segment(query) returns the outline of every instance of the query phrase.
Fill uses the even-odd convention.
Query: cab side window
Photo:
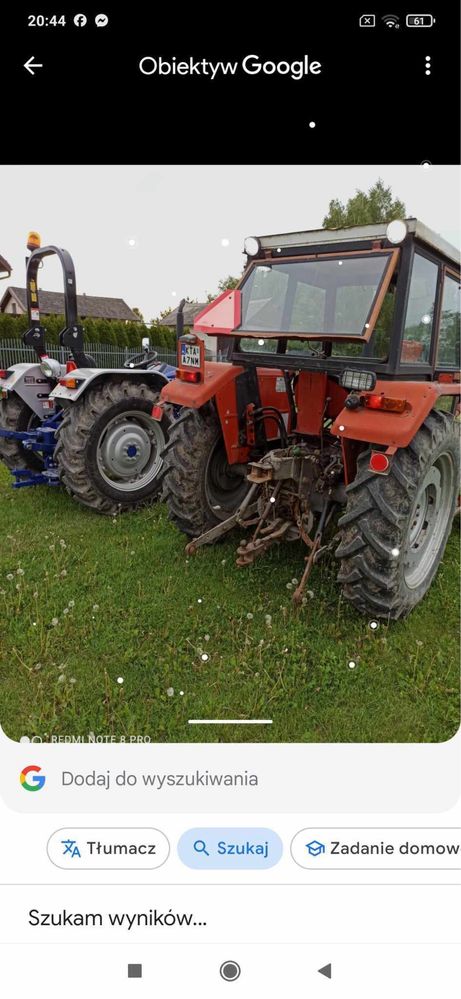
[[[414,257],[405,324],[401,358],[403,363],[429,363],[438,275],[438,266],[434,263],[416,252]]]
[[[446,273],[443,290],[439,338],[438,342],[436,366],[453,366],[460,367],[460,307],[461,303],[460,286],[460,280]]]

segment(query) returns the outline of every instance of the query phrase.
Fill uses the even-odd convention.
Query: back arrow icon
[[[31,75],[35,75],[34,69],[37,68],[43,68],[43,64],[36,63],[32,62],[35,57],[30,57],[26,63],[25,62],[24,67]]]

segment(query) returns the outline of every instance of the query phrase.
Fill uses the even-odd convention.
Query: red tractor
[[[405,617],[427,592],[443,555],[457,505],[459,461],[455,416],[460,394],[459,295],[459,253],[415,218],[405,221],[249,238],[245,243],[247,266],[237,289],[221,295],[197,316],[193,332],[179,338],[177,378],[161,391],[162,405],[154,407],[153,418],[161,419],[164,404],[183,408],[171,431],[165,459],[165,493],[171,519],[190,538],[189,551],[217,540],[236,525],[253,531],[238,549],[238,565],[247,566],[276,542],[302,540],[307,548],[305,571],[293,599],[300,603],[307,576],[320,555],[339,541],[335,554],[340,561],[338,578],[345,598],[364,614],[391,619]],[[205,361],[202,334],[217,335],[224,362]],[[324,532],[340,508],[339,534],[326,545]]]

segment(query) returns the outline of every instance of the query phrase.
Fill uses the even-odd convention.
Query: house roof
[[[196,317],[208,303],[192,303],[186,302],[183,310],[184,324],[186,326],[192,326]],[[172,327],[176,327],[176,322],[179,305],[159,321],[159,325]]]
[[[123,299],[88,295],[77,295],[77,308],[80,318],[97,318],[139,322],[139,316],[131,310]],[[39,290],[39,297],[40,311],[45,315],[64,315],[65,311],[64,304],[64,294],[59,292],[52,292]],[[0,311],[4,311],[10,297],[14,297],[23,309],[27,312],[27,302],[26,289],[9,285],[0,302]]]
[[[0,273],[6,273],[10,275],[12,271],[12,267],[4,257],[0,254]]]

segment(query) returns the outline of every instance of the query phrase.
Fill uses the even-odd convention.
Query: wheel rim
[[[410,525],[404,561],[404,577],[407,586],[412,589],[417,588],[425,581],[437,561],[451,513],[454,493],[454,464],[452,458],[448,453],[444,453],[430,466],[420,485],[414,502],[410,520]]]
[[[223,441],[219,439],[214,446],[209,455],[205,475],[205,490],[207,502],[214,515],[221,520],[225,519],[235,511],[247,492],[248,484],[245,478],[233,472],[228,462]]]
[[[165,444],[165,437],[158,421],[154,421],[148,414],[138,411],[129,411],[114,417],[103,430],[97,444],[97,462],[99,473],[106,483],[124,492],[137,491],[145,487],[155,479],[163,464],[161,452]]]

